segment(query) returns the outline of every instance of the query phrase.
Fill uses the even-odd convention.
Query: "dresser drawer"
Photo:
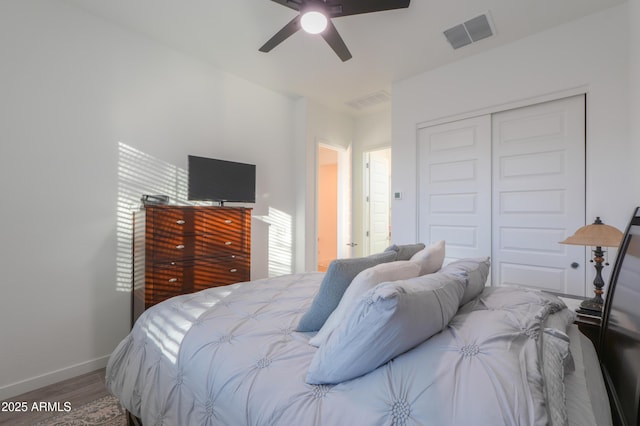
[[[215,210],[203,212],[199,218],[200,222],[204,228],[206,233],[232,232],[236,233],[247,225],[247,212],[245,211],[219,209],[221,210]]]
[[[153,263],[189,259],[202,254],[202,238],[195,235],[158,235],[153,239],[147,240],[147,254]]]
[[[154,234],[181,234],[214,233],[224,232],[237,233],[247,225],[248,212],[229,209],[211,210],[204,210],[177,208],[164,208],[160,210],[154,209],[150,215],[149,222]]]
[[[159,235],[155,239],[148,241],[148,252],[153,262],[160,262],[178,260],[184,260],[199,257],[204,257],[221,256],[229,254],[243,254],[249,251],[246,240],[241,235],[235,234],[198,234],[196,235]]]
[[[185,268],[184,262],[169,262],[165,263],[154,264],[147,279],[147,290],[145,303],[147,307],[165,300],[178,294],[182,294],[186,291],[192,291],[193,286],[189,282],[189,270],[192,267]]]
[[[209,255],[212,253],[233,253],[240,254],[248,252],[248,244],[244,234],[237,232],[227,232],[221,231],[217,233],[204,234],[198,237],[202,244],[202,255]]]
[[[212,287],[220,286],[249,280],[250,274],[250,263],[247,257],[229,255],[221,258],[202,259],[157,263],[152,266],[150,281],[153,292],[153,299],[146,301],[152,305],[175,295],[197,291]]]
[[[231,255],[223,258],[207,259],[199,259],[195,261],[196,271],[194,277],[194,290],[201,290],[212,287],[221,286],[250,280],[250,263],[247,257]]]
[[[155,237],[159,234],[192,234],[200,232],[204,232],[204,222],[202,218],[203,214],[194,209],[174,208],[164,208],[160,210],[154,209],[147,220],[150,225],[149,230]]]

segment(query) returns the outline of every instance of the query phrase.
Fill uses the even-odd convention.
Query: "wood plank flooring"
[[[60,414],[44,411],[31,411],[32,403],[49,402],[59,402],[62,408],[65,402],[69,402],[72,408],[77,407],[100,398],[104,396],[108,395],[105,385],[105,368],[92,372],[14,397],[2,402],[27,402],[29,409],[26,413],[22,412],[14,412],[0,411],[0,425],[22,426],[31,425],[35,423]],[[3,404],[5,409],[10,408],[8,405]]]

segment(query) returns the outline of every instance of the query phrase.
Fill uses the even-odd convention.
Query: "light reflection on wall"
[[[140,208],[142,194],[157,194],[168,195],[173,203],[184,205],[191,205],[198,204],[187,200],[188,180],[187,171],[169,163],[158,159],[119,141],[118,146],[118,189],[117,212],[117,282],[116,287],[118,291],[131,291],[132,277],[132,213]],[[208,203],[198,203],[203,205]]]
[[[293,241],[292,222],[292,216],[269,206],[269,215],[262,218],[265,222],[269,223],[269,242],[268,271],[270,277],[288,274],[292,273],[292,263],[293,259],[292,246]]]

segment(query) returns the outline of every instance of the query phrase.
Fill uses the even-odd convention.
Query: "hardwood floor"
[[[108,395],[105,385],[105,368],[95,371],[11,398],[3,401],[0,412],[0,426],[9,425],[14,426],[31,425],[56,415],[60,413],[45,410],[39,411],[33,407],[33,403],[49,402],[58,403],[62,410],[67,402],[72,408],[77,407],[102,397]],[[11,403],[22,403],[27,402],[27,412],[11,412]]]

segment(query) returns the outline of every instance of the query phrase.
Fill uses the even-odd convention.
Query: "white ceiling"
[[[393,82],[527,36],[626,1],[622,0],[412,0],[408,9],[404,9],[338,18],[332,20],[354,57],[343,64],[320,36],[298,32],[268,53],[259,53],[258,48],[295,16],[296,12],[269,0],[62,0],[123,27],[145,35],[210,63],[221,69],[266,87],[293,97],[306,96],[331,107],[357,115],[371,110],[358,111],[345,103],[382,90],[390,91]],[[491,18],[496,34],[492,37],[454,51],[441,32],[487,11]]]

